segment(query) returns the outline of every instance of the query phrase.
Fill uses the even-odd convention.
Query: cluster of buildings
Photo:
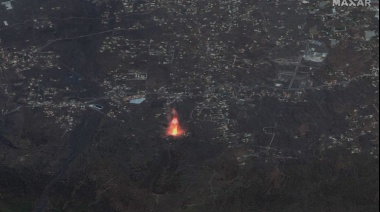
[[[212,123],[218,139],[230,142],[236,141],[253,142],[255,132],[237,130],[239,123],[253,119],[253,111],[261,112],[261,101],[266,98],[275,99],[279,102],[293,104],[308,101],[304,95],[310,90],[330,89],[361,77],[378,77],[378,64],[371,59],[378,46],[378,2],[373,1],[370,7],[334,7],[331,1],[275,1],[259,0],[254,2],[247,0],[148,0],[144,1],[124,0],[118,5],[110,5],[105,1],[90,1],[96,5],[106,5],[100,16],[88,21],[98,20],[103,31],[92,39],[100,39],[95,54],[101,79],[95,82],[104,97],[100,101],[91,103],[90,108],[104,113],[112,118],[122,119],[121,113],[133,111],[130,105],[139,105],[149,102],[150,98],[162,98],[168,100],[168,104],[189,99],[196,101],[193,116],[194,123]],[[37,44],[25,42],[27,47],[6,47],[7,43],[0,42],[0,58],[3,71],[12,73],[19,82],[15,85],[27,95],[17,97],[16,91],[7,94],[31,107],[43,107],[46,114],[50,117],[66,114],[56,120],[71,128],[75,123],[74,114],[85,110],[88,102],[78,99],[70,100],[70,104],[57,103],[57,98],[64,93],[71,96],[71,86],[48,88],[58,80],[46,73],[64,71],[74,75],[72,67],[68,67],[60,62],[60,56],[47,48],[51,43]],[[55,30],[56,20],[47,18],[32,20],[33,31]],[[0,14],[0,33],[16,24]],[[4,1],[0,4],[10,13],[14,7],[13,1]],[[156,117],[164,117],[164,110]],[[51,80],[52,84],[45,84],[46,80]],[[62,109],[73,112],[61,113]],[[54,11],[63,9],[54,6]],[[346,60],[340,52],[347,54]],[[70,37],[79,35],[63,35]],[[36,68],[40,72],[32,72]]]

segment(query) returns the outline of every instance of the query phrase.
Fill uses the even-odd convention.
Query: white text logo
[[[333,6],[343,6],[352,7],[367,6],[371,6],[371,0],[333,0]]]

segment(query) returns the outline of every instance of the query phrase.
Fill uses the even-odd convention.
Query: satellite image
[[[379,0],[0,0],[0,212],[374,212],[379,211]]]

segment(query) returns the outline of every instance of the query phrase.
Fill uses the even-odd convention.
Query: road
[[[54,186],[65,174],[69,166],[77,157],[91,142],[98,127],[100,123],[102,118],[102,114],[98,113],[95,111],[89,111],[84,117],[82,121],[73,131],[71,135],[70,142],[71,152],[69,156],[64,160],[60,166],[59,170],[55,177],[48,183],[35,207],[34,212],[45,212],[49,201],[50,194]]]

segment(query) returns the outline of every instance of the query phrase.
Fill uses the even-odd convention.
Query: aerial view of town
[[[379,0],[136,0],[0,0],[0,212],[326,212],[379,212]]]

